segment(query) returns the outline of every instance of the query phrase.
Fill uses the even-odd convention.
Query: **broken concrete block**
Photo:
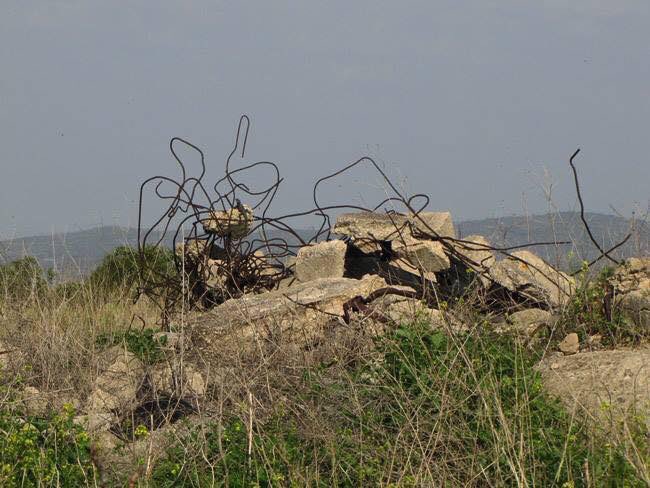
[[[448,269],[450,265],[449,257],[445,254],[443,245],[437,241],[421,241],[405,247],[401,248],[397,252],[398,256],[407,260],[411,265],[419,270],[433,273],[442,271]]]
[[[650,328],[650,258],[629,258],[617,268],[612,277],[608,280],[612,290],[615,305],[622,313],[628,321],[637,326],[644,328]]]
[[[386,283],[382,278],[375,276],[366,276],[360,280],[345,278],[324,278],[297,284],[287,288],[256,295],[246,295],[240,298],[229,300],[209,311],[195,317],[188,325],[191,331],[191,341],[193,345],[193,354],[198,355],[200,360],[215,365],[223,365],[224,360],[223,351],[230,349],[240,351],[255,347],[256,341],[271,337],[274,341],[293,342],[304,344],[322,335],[324,325],[335,317],[343,315],[343,304],[355,296],[366,296],[376,290],[385,287]]]
[[[534,302],[545,304],[554,308],[559,308],[568,302],[575,289],[575,280],[567,274],[557,270],[530,251],[519,251],[512,254],[512,256],[497,262],[488,270],[493,281],[513,294]]]
[[[138,390],[144,377],[144,367],[140,360],[133,354],[119,347],[115,347],[105,352],[114,357],[110,366],[95,380],[95,387],[88,400],[87,412],[92,413],[108,412],[126,407],[133,404],[136,400]]]
[[[415,228],[418,231],[428,235],[435,233],[442,237],[456,237],[456,233],[450,212],[421,212],[416,215],[411,216],[410,220],[412,221]]]
[[[239,239],[244,237],[250,233],[253,220],[253,211],[248,205],[242,205],[239,207],[223,211],[217,210],[210,212],[209,218],[202,221],[204,231],[222,237],[228,236],[234,239]]]
[[[300,248],[297,255],[295,267],[295,275],[298,280],[302,282],[306,282],[320,278],[338,278],[343,277],[344,271],[345,257],[347,249],[347,245],[342,241],[338,240],[323,242]]]
[[[390,214],[375,212],[357,212],[355,213],[343,213],[337,217],[333,232],[336,234],[347,236],[359,240],[370,240],[389,241],[398,240],[402,237],[412,238],[408,226],[408,217],[397,214]]]

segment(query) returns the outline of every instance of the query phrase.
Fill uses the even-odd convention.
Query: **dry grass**
[[[326,340],[306,345],[268,338],[247,349],[225,342],[221,361],[204,371],[210,388],[197,413],[181,422],[152,432],[142,431],[136,441],[104,454],[104,460],[93,459],[97,481],[88,480],[88,484],[151,486],[622,486],[644,486],[650,479],[648,441],[639,423],[629,422],[604,445],[598,432],[544,394],[540,380],[532,368],[537,357],[514,339],[488,333],[484,318],[466,304],[448,314],[462,317],[470,331],[461,333],[451,326],[451,319],[441,330],[419,316],[406,317],[402,323],[388,326],[381,337],[370,332],[377,329],[361,319],[348,327],[333,322]],[[141,327],[140,316],[148,324],[156,324],[156,308],[146,301],[134,302],[122,293],[103,294],[86,283],[63,292],[51,287],[14,301],[7,290],[0,311],[0,341],[10,351],[2,382],[33,386],[57,399],[51,406],[59,410],[64,401],[82,405],[100,371],[98,336]],[[177,352],[177,360],[200,362],[191,349]],[[16,409],[8,393],[0,409]]]

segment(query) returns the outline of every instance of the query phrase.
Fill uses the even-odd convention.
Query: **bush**
[[[167,248],[150,246],[146,246],[143,254],[145,262],[141,262],[138,249],[128,246],[120,246],[107,255],[93,272],[90,277],[90,283],[96,288],[102,291],[131,291],[143,284],[143,281],[163,282],[166,277],[173,276],[176,272],[173,252]]]
[[[0,297],[6,300],[19,301],[26,301],[32,296],[41,294],[47,288],[47,281],[43,270],[35,257],[28,256],[4,265],[0,265]]]
[[[624,345],[639,344],[644,338],[648,338],[648,331],[635,327],[633,323],[627,322],[618,307],[610,306],[610,316],[606,316],[605,305],[609,288],[608,280],[612,275],[614,270],[610,267],[604,267],[594,278],[590,279],[589,270],[583,262],[583,266],[578,276],[578,286],[560,322],[560,328],[556,331],[558,340],[562,340],[565,335],[570,332],[577,332],[583,344],[589,335],[601,334],[603,344],[608,346],[617,347]]]
[[[92,462],[89,436],[81,427],[73,423],[74,411],[72,407],[66,407],[62,413],[43,418],[22,415],[18,412],[4,408],[0,410],[0,486],[6,487],[41,486],[91,486],[95,484],[95,471]]]

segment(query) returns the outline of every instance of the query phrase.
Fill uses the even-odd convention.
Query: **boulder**
[[[622,265],[618,267],[609,281],[612,291],[614,300],[614,304],[623,314],[630,321],[637,326],[644,328],[650,328],[650,257],[644,258],[631,258],[625,261]]]
[[[206,391],[206,384],[201,373],[195,367],[190,364],[185,364],[181,365],[178,361],[164,362],[156,365],[150,373],[150,379],[156,395],[166,395],[179,398],[186,397],[200,397],[204,395]]]
[[[391,214],[376,212],[357,212],[355,213],[344,213],[338,216],[333,231],[334,233],[350,237],[355,245],[364,252],[376,249],[376,241],[392,241],[392,248],[396,249],[413,244],[418,241],[418,236],[436,234],[443,237],[455,237],[455,229],[449,212],[421,212],[416,215]],[[417,236],[413,236],[414,231]]]
[[[345,257],[347,249],[347,245],[343,241],[337,240],[333,240],[302,247],[298,252],[295,264],[295,276],[299,282],[306,282],[321,278],[341,278],[344,274]]]
[[[405,215],[374,212],[357,212],[355,213],[345,213],[341,214],[337,217],[333,232],[337,234],[346,236],[356,240],[362,240],[391,241],[400,239],[401,236],[411,238],[408,226],[409,220]]]
[[[507,322],[510,326],[509,328],[517,334],[529,338],[534,336],[541,328],[549,328],[553,326],[555,322],[555,317],[548,311],[537,308],[531,308],[518,311],[511,314],[507,317]]]
[[[207,219],[202,220],[202,224],[205,232],[222,237],[228,236],[234,239],[239,239],[244,237],[250,233],[253,220],[253,210],[247,205],[242,205],[238,207],[226,210],[219,210],[211,211]]]
[[[547,389],[553,394],[557,396],[571,409],[577,406],[582,413],[595,419],[607,417],[611,414],[619,415],[628,413],[647,412],[650,407],[650,349],[645,348],[637,350],[617,350],[589,352],[565,356],[555,356],[544,359],[538,366]]]
[[[523,298],[534,303],[544,304],[552,308],[559,308],[568,302],[575,289],[575,280],[567,274],[555,269],[530,251],[520,251],[512,253],[512,256],[497,262],[489,268],[489,273],[492,280],[515,296]]]
[[[416,215],[412,216],[411,220],[414,224],[416,230],[426,235],[432,234],[432,231],[442,237],[456,237],[456,233],[450,212],[421,212]]]
[[[448,269],[450,265],[449,257],[445,254],[443,245],[437,241],[421,241],[400,249],[396,252],[398,256],[405,259],[416,269],[432,273],[439,272]]]
[[[48,396],[33,386],[26,386],[22,392],[22,400],[27,412],[32,415],[41,416],[45,415],[49,406]]]
[[[559,343],[558,347],[561,352],[566,355],[570,355],[578,353],[580,346],[579,338],[577,333],[570,333]]]
[[[305,343],[320,335],[325,324],[334,317],[343,316],[343,303],[356,296],[365,296],[378,289],[386,286],[386,282],[378,276],[366,276],[360,280],[345,278],[324,278],[297,284],[287,288],[256,295],[246,295],[240,298],[229,300],[209,311],[197,316],[189,322],[194,353],[207,363],[223,361],[220,351],[230,346],[240,350],[254,346],[256,340],[269,338],[291,342]]]
[[[490,242],[484,237],[480,235],[470,235],[462,239],[463,242],[454,243],[454,249],[461,255],[465,257],[470,261],[469,266],[476,271],[480,271],[489,270],[496,262],[496,261],[493,251],[489,249],[491,246]]]
[[[120,347],[116,346],[106,351],[105,355],[113,356],[109,367],[96,379],[94,389],[87,400],[87,412],[92,413],[99,413],[110,412],[128,407],[136,401],[138,392],[144,377],[144,367],[140,360],[133,354]]]

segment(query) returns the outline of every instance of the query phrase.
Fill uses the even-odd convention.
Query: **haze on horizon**
[[[73,230],[105,224],[136,225],[139,182],[155,174],[176,174],[167,143],[172,136],[182,136],[205,150],[212,181],[221,175],[240,113],[253,117],[247,156],[277,162],[285,179],[274,206],[275,215],[310,207],[313,182],[363,155],[373,155],[409,193],[426,192],[431,198],[430,209],[450,210],[456,220],[548,211],[544,189],[551,189],[553,202],[561,211],[577,208],[568,157],[579,146],[583,150],[577,162],[588,211],[612,213],[610,205],[625,215],[649,208],[648,131],[650,120],[650,2],[639,0],[514,1],[498,0],[389,2],[384,0],[239,2],[216,0],[101,1],[95,0],[6,0],[0,9],[0,175],[0,238]],[[334,185],[323,194],[328,200],[360,202],[383,193],[375,174],[358,172],[341,186]]]

